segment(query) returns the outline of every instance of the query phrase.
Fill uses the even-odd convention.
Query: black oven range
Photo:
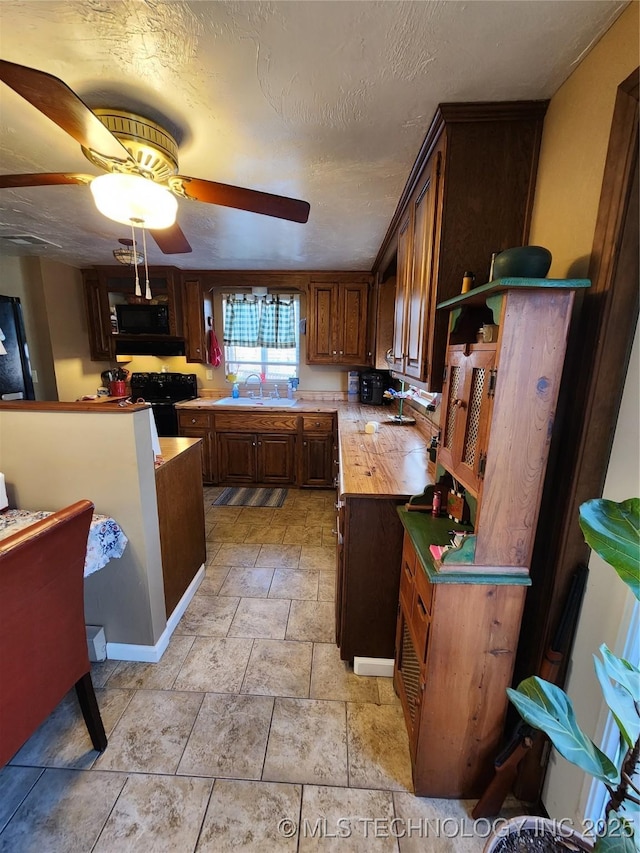
[[[136,401],[144,401],[151,405],[158,433],[160,437],[178,436],[177,415],[175,408],[176,403],[194,399],[198,396],[196,375],[168,372],[134,372],[131,376],[131,400]]]

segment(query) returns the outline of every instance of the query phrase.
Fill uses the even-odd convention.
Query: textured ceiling
[[[175,265],[184,269],[370,269],[433,113],[440,102],[550,98],[587,51],[626,6],[625,1],[467,0],[296,2],[163,2],[147,0],[82,0],[62,2],[4,0],[0,5],[0,53],[3,59],[41,69],[63,79],[90,107],[124,107],[154,119],[173,132],[180,144],[180,173],[303,199],[312,205],[307,225],[185,200],[179,202],[178,221],[193,247],[192,254],[164,256],[154,244],[149,245],[149,263]],[[76,266],[113,263],[112,251],[128,230],[96,212],[87,186],[63,186],[0,191],[0,253],[40,255]],[[4,84],[0,84],[0,173],[68,171],[100,174],[83,156],[77,143]],[[18,247],[3,237],[30,234],[51,245]]]

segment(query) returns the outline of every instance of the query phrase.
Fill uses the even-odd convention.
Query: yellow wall
[[[639,4],[633,1],[553,97],[545,121],[535,198],[530,243],[549,247],[553,256],[551,277],[586,277],[593,240],[617,87],[632,73],[639,63]],[[592,655],[603,641],[619,652],[619,633],[628,597],[623,584],[616,585],[612,569],[591,560],[589,580],[570,668],[567,690],[576,705],[579,722],[591,737],[598,739],[602,720],[602,700],[593,669]],[[616,501],[638,494],[638,353],[636,332],[636,342],[628,375],[623,407],[620,412],[605,494]],[[556,755],[551,762],[542,798],[551,817],[572,819],[578,824],[582,819],[591,781],[580,771]]]
[[[602,180],[617,87],[639,65],[639,2],[632,2],[553,97],[545,119],[529,244],[546,246],[554,256],[549,275],[553,277],[586,277],[593,238]]]

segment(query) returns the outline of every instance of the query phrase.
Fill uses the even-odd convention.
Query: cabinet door
[[[431,172],[415,203],[413,221],[412,255],[411,266],[412,273],[407,279],[407,293],[404,371],[407,376],[423,381],[428,372],[428,366],[425,362],[425,347],[432,306],[432,272],[436,203],[438,188],[439,164],[440,153],[438,152],[431,167]]]
[[[309,304],[308,308],[309,320],[309,333],[307,337],[307,363],[333,363],[337,355],[336,330],[336,319],[338,310],[337,289],[334,283],[318,284],[311,283],[309,291]]]
[[[368,363],[367,339],[368,315],[368,285],[360,283],[348,284],[342,283],[337,286],[339,297],[339,307],[337,321],[338,326],[337,335],[337,362],[349,365],[364,365]]]
[[[194,362],[205,363],[207,357],[205,315],[205,302],[201,280],[197,278],[183,280],[182,287],[184,310],[184,321],[185,353],[187,362]]]
[[[288,434],[277,435],[273,434],[261,434],[255,437],[257,441],[257,481],[266,484],[283,485],[295,483],[295,436]]]
[[[302,444],[302,485],[330,487],[333,482],[333,438],[332,434],[321,435],[305,434]]]
[[[207,430],[192,428],[184,428],[180,430],[180,435],[188,437],[199,438],[203,439],[200,446],[201,452],[202,476],[203,482],[210,483],[215,482],[215,478],[211,469],[212,456],[211,455],[211,433]]]
[[[417,652],[409,627],[409,618],[402,600],[398,609],[398,619],[394,673],[394,686],[399,696],[402,705],[409,738],[409,743],[412,760],[415,756],[419,730],[420,714],[420,706],[424,689],[424,666],[421,661],[422,655]]]
[[[404,373],[406,345],[406,323],[409,283],[412,272],[412,219],[413,211],[411,210],[400,226],[398,234],[396,292],[394,310],[393,359],[393,369]]]
[[[477,498],[483,473],[493,396],[492,368],[495,362],[495,347],[478,345],[470,347],[468,353],[464,346],[449,347],[447,359],[447,375],[443,396],[445,407],[442,441],[437,461]]]
[[[111,360],[113,356],[113,348],[108,297],[107,291],[100,283],[97,274],[90,271],[83,271],[83,281],[88,333],[91,360]]]
[[[220,482],[224,483],[231,482],[253,485],[257,480],[257,462],[256,458],[257,440],[255,434],[241,433],[217,433],[218,463],[218,470]]]

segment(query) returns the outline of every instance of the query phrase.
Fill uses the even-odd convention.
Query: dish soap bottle
[[[233,385],[232,392],[232,398],[238,399],[240,395],[238,383],[234,383]]]

